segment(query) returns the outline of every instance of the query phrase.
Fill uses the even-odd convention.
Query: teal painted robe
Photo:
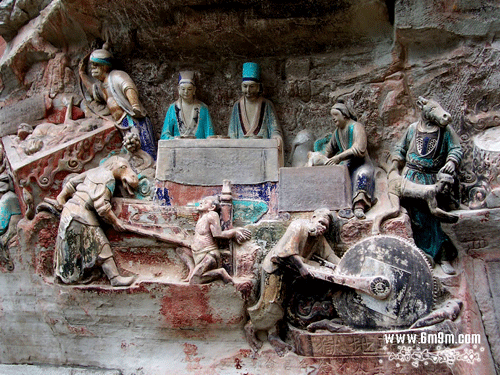
[[[339,163],[348,167],[351,179],[353,205],[359,201],[363,201],[366,207],[371,207],[373,198],[375,184],[374,181],[374,168],[367,150],[366,134],[363,125],[357,122],[353,121],[347,125],[347,131],[342,135],[337,128],[330,139],[326,144],[324,152],[330,158],[349,149],[353,151],[354,155],[348,159]],[[317,142],[319,147],[321,142]]]
[[[164,122],[160,139],[165,140],[171,139],[182,136],[185,137],[194,137],[198,139],[204,139],[215,134],[209,113],[208,108],[204,103],[200,102],[194,107],[192,118],[184,120],[181,113],[180,102],[178,101],[169,106]]]
[[[436,183],[438,171],[451,159],[459,166],[463,153],[458,136],[451,127],[439,128],[434,132],[428,133],[419,131],[418,122],[410,125],[404,137],[396,146],[393,156],[393,160],[404,161],[403,178],[419,184],[428,185]],[[444,260],[450,260],[453,256],[442,250],[454,248],[450,240],[441,228],[441,223],[435,216],[431,214],[427,206],[423,205],[421,201],[413,199],[405,199],[401,202],[407,210],[410,217],[414,239],[417,246],[435,259],[440,257]]]
[[[248,137],[256,137],[265,139],[278,138],[276,137],[282,138],[282,133],[273,104],[268,100],[264,98],[260,98],[260,103],[258,112],[254,121],[250,123],[245,114],[244,107],[244,96],[233,106],[228,133],[228,137],[238,139]]]

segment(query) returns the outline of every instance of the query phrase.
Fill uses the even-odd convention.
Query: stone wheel
[[[338,274],[363,277],[383,276],[390,280],[390,293],[386,299],[379,300],[355,289],[343,287],[339,297],[334,299],[335,308],[345,324],[357,328],[377,329],[400,328],[408,327],[417,320],[430,312],[434,304],[435,282],[431,268],[424,253],[411,243],[400,237],[384,235],[379,235],[364,239],[353,246],[344,254],[338,266]]]

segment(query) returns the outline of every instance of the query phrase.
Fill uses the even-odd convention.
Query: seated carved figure
[[[179,75],[179,83],[178,87],[179,99],[174,103],[169,106],[164,122],[160,139],[170,139],[177,137],[204,139],[215,134],[207,106],[202,102],[195,98],[196,88],[193,71],[182,71]]]
[[[463,154],[459,138],[455,132],[449,125],[452,119],[450,114],[443,109],[436,101],[419,97],[416,104],[421,110],[421,119],[410,125],[401,141],[397,144],[392,157],[392,165],[391,170],[398,171],[403,167],[402,178],[416,184],[427,185],[436,184],[438,173],[453,177],[460,162]],[[443,231],[439,220],[435,215],[417,201],[406,199],[401,202],[408,211],[411,221],[413,234],[416,245],[436,261],[441,263],[441,267],[445,273],[451,274],[455,272],[453,268],[449,262],[454,254],[454,248],[450,240]]]
[[[62,210],[55,250],[55,274],[65,283],[75,283],[84,281],[88,271],[97,265],[101,267],[113,286],[127,286],[133,283],[135,277],[124,277],[119,274],[108,239],[100,225],[99,218],[112,225],[115,230],[124,232],[125,226],[112,211],[110,202],[118,181],[131,195],[138,184],[138,177],[125,159],[114,156],[108,159],[99,167],[87,171],[69,179],[57,197],[57,208]]]
[[[243,96],[234,104],[229,124],[228,135],[231,138],[252,138],[275,139],[278,141],[278,147],[280,151],[280,165],[283,165],[283,152],[284,152],[282,131],[272,102],[266,99],[261,96],[262,90],[260,66],[256,63],[248,62],[243,65],[242,85],[241,85]]]
[[[195,228],[195,234],[192,242],[191,249],[186,247],[180,247],[176,249],[177,253],[189,269],[189,274],[185,280],[191,284],[207,283],[215,280],[220,279],[226,283],[233,283],[232,277],[228,274],[226,270],[220,266],[220,260],[221,256],[216,239],[230,239],[234,238],[240,243],[249,239],[251,235],[249,230],[242,228],[235,228],[226,230],[222,230],[219,216],[220,204],[218,198],[214,196],[204,197],[197,208],[200,216]]]
[[[342,101],[339,101],[332,106],[331,113],[336,128],[325,148],[324,152],[328,159],[322,158],[315,154],[309,154],[309,165],[333,165],[342,164],[347,165],[351,179],[354,215],[358,218],[362,219],[366,218],[365,213],[373,204],[374,184],[374,168],[367,150],[367,138],[364,126],[357,121],[357,117],[349,106]]]
[[[131,78],[126,72],[117,70],[112,70],[112,55],[104,45],[103,49],[98,49],[85,57],[80,66],[79,72],[82,82],[86,88],[91,94],[94,100],[100,102],[104,102],[111,113],[116,126],[123,134],[130,132],[138,133],[141,143],[141,148],[149,154],[156,160],[157,148],[155,134],[150,120],[144,108],[139,100],[138,90]],[[87,62],[90,62],[90,69],[93,80],[86,74]]]
[[[286,268],[291,268],[297,270],[303,278],[311,273],[306,263],[314,255],[332,263],[336,264],[340,261],[331,248],[323,235],[332,223],[332,217],[329,209],[317,209],[311,219],[297,219],[290,224],[283,236],[275,246],[267,255],[262,263],[260,299],[255,305],[248,308],[248,312],[250,319],[245,328],[248,341],[254,350],[258,350],[262,344],[256,337],[257,331],[267,331],[269,340],[279,354],[283,354],[290,347],[279,338],[278,324],[284,316],[284,310],[285,286],[283,282],[283,273]]]

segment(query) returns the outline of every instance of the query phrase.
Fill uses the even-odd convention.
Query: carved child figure
[[[438,174],[448,175],[452,180],[463,154],[459,138],[455,132],[449,125],[452,119],[450,114],[443,109],[436,101],[419,97],[416,104],[421,110],[421,119],[410,125],[404,137],[397,145],[393,154],[391,171],[399,171],[403,165],[402,178],[416,184],[431,185],[436,183]],[[417,246],[439,263],[443,271],[448,274],[453,274],[455,271],[449,262],[453,256],[454,248],[450,240],[442,230],[439,219],[418,201],[413,201],[406,199],[401,203],[408,211],[411,221],[414,239]]]
[[[99,167],[89,170],[69,179],[65,184],[61,192],[57,197],[57,208],[62,210],[56,243],[55,258],[55,274],[65,283],[71,283],[84,282],[88,271],[96,265],[101,267],[113,286],[127,286],[133,283],[135,277],[124,277],[119,274],[109,242],[99,222],[99,217],[113,226],[116,231],[125,231],[124,224],[118,219],[112,210],[110,202],[114,192],[117,181],[131,194],[138,184],[138,177],[125,159],[117,156],[112,156]]]
[[[209,196],[204,198],[199,204],[198,209],[200,216],[195,228],[195,233],[191,248],[181,247],[177,248],[177,253],[189,269],[188,277],[184,280],[192,284],[201,284],[210,282],[219,279],[226,283],[233,283],[233,279],[220,264],[221,255],[217,242],[217,238],[228,239],[234,238],[239,244],[251,238],[251,232],[243,228],[235,228],[226,230],[222,230],[219,217],[220,203],[217,197],[213,196]]]

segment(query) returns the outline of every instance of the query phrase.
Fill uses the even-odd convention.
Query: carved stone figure
[[[365,212],[372,206],[374,189],[374,168],[367,150],[367,138],[364,126],[357,121],[357,117],[349,106],[342,101],[339,101],[332,106],[331,113],[336,128],[330,140],[326,145],[324,152],[329,159],[324,164],[329,165],[346,164],[349,170],[351,178],[354,214],[357,218],[362,219],[366,217]],[[320,160],[317,165],[323,164]]]
[[[260,66],[256,63],[248,62],[243,64],[242,85],[241,84],[243,95],[239,101],[234,104],[229,124],[228,135],[231,138],[243,138],[247,137],[252,138],[276,139],[278,142],[278,147],[280,151],[281,165],[283,165],[283,137],[281,128],[272,102],[266,99],[261,96],[262,90]]]
[[[71,140],[86,133],[96,129],[102,124],[100,119],[90,118],[76,121],[71,118],[74,98],[71,94],[70,96],[63,96],[62,102],[66,107],[65,119],[63,124],[57,124],[49,122],[40,123],[34,128],[30,124],[22,123],[18,126],[17,137],[13,137],[14,143],[18,145],[18,152],[23,152],[27,155],[31,155],[43,149],[47,149],[54,146]]]
[[[411,327],[413,329],[435,325],[447,319],[455,321],[459,315],[463,306],[463,302],[458,299],[452,299],[447,301],[444,305],[433,311],[426,316],[416,321]]]
[[[399,171],[404,166],[402,173],[403,178],[417,184],[430,185],[436,183],[438,172],[452,176],[454,175],[462,158],[462,150],[459,138],[453,129],[449,125],[452,119],[450,114],[443,109],[436,101],[419,97],[416,104],[421,110],[421,119],[410,125],[404,137],[396,146],[392,159],[392,165],[391,170]],[[449,261],[453,258],[455,252],[452,243],[442,230],[439,219],[417,201],[406,199],[401,204],[407,209],[411,219],[413,235],[416,245],[438,262],[445,273],[451,274],[455,272]]]
[[[139,135],[141,142],[141,148],[152,156],[156,161],[157,147],[153,128],[145,110],[140,101],[137,88],[129,75],[123,71],[116,70],[112,70],[112,54],[104,48],[95,50],[91,54],[86,56],[80,65],[79,73],[83,84],[91,94],[94,100],[106,103],[107,107],[111,113],[117,127],[124,134],[131,131]],[[90,61],[91,76],[98,81],[93,80],[86,74],[87,62]]]
[[[447,174],[442,173],[438,173],[438,180],[436,184],[426,185],[415,183],[403,178],[398,172],[393,170],[388,177],[388,191],[389,201],[391,206],[386,208],[383,212],[375,217],[372,228],[372,235],[380,234],[382,222],[387,219],[397,217],[401,212],[400,200],[406,198],[420,199],[426,202],[429,212],[443,222],[450,223],[458,222],[458,216],[448,212],[439,207],[439,203],[448,198],[450,194],[450,190],[454,181],[453,177]]]
[[[127,286],[133,283],[134,277],[124,277],[119,274],[109,242],[101,226],[99,218],[112,225],[115,230],[120,231],[125,230],[125,226],[112,211],[110,202],[118,181],[131,195],[138,184],[138,177],[125,159],[114,156],[105,161],[101,166],[77,175],[66,182],[61,192],[57,197],[57,208],[62,210],[56,243],[55,258],[55,274],[65,283],[85,282],[89,271],[96,265],[101,267],[113,286]]]
[[[290,267],[298,271],[302,277],[309,275],[310,270],[306,263],[314,255],[334,264],[340,261],[323,236],[333,220],[329,209],[317,209],[311,219],[297,219],[290,224],[283,236],[275,246],[267,255],[262,264],[260,300],[254,305],[247,309],[250,319],[245,328],[248,341],[254,350],[258,350],[262,344],[256,337],[257,331],[268,331],[268,341],[276,348],[278,354],[283,354],[287,350],[291,349],[289,345],[282,341],[279,335],[278,324],[284,315],[284,308],[283,303],[285,296],[285,286],[283,282],[283,272],[285,267]]]
[[[12,183],[12,178],[8,170],[7,163],[4,154],[4,148],[0,143],[0,263],[5,264],[8,270],[14,270],[14,265],[10,258],[8,246],[11,239],[15,236],[17,232],[16,228],[17,224],[22,217],[18,198],[14,191],[14,187]]]
[[[171,139],[176,137],[204,139],[215,134],[207,106],[202,102],[195,98],[196,88],[194,76],[194,72],[190,71],[182,71],[179,75],[179,86],[178,84],[179,99],[174,103],[169,106],[164,122],[160,139]]]
[[[251,232],[243,228],[237,228],[222,230],[221,226],[219,213],[220,209],[220,203],[218,198],[214,196],[204,197],[197,208],[200,216],[195,228],[195,234],[192,243],[191,248],[183,247],[176,248],[177,253],[189,269],[189,274],[185,280],[191,284],[197,284],[208,283],[215,280],[220,279],[226,283],[233,283],[233,279],[221,265],[221,254],[217,243],[217,239],[235,239],[239,244],[251,238]]]

